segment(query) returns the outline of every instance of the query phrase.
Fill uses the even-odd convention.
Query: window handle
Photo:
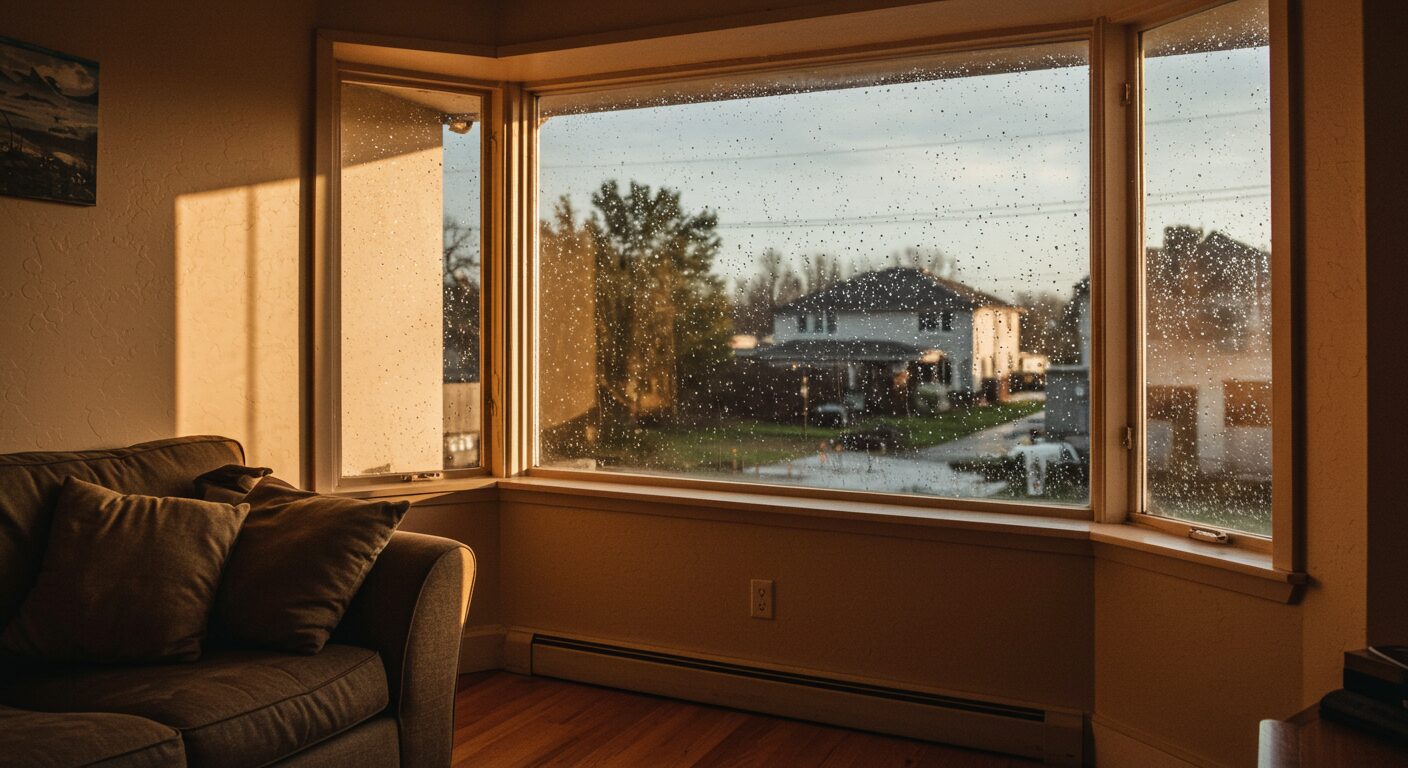
[[[1191,528],[1188,532],[1188,537],[1195,540],[1210,543],[1227,545],[1231,543],[1230,537],[1224,532],[1198,528]]]
[[[425,472],[409,473],[402,476],[403,482],[418,482],[438,480],[443,479],[443,472],[434,471],[432,472]]]

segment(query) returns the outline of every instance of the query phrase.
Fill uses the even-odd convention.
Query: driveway
[[[947,462],[1005,455],[1009,448],[1029,438],[1033,430],[1044,430],[1045,412],[1040,411],[1025,417],[986,429],[959,439],[910,453],[897,455],[913,460],[930,463],[937,462]]]

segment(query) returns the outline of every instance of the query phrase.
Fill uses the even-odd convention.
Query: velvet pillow
[[[321,650],[340,620],[381,550],[386,546],[410,503],[370,501],[322,495],[297,489],[272,476],[262,479],[244,499],[251,510],[226,568],[213,612],[214,634],[233,644],[313,654]]]
[[[58,662],[133,663],[198,659],[212,604],[228,556],[249,507],[191,499],[122,494],[69,476],[60,489],[45,553],[35,585],[0,638],[0,647],[11,653]]]

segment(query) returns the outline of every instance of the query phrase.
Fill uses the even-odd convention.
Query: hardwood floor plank
[[[457,768],[547,768],[756,768],[764,766],[847,768],[1019,768],[1038,764],[1017,758],[767,716],[543,678],[489,672],[463,676],[457,683],[453,764]]]

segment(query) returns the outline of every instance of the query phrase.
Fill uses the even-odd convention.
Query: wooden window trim
[[[498,120],[491,138],[492,171],[499,180],[489,196],[495,235],[486,252],[486,423],[491,438],[486,477],[447,482],[446,489],[545,483],[612,485],[623,493],[743,493],[764,497],[804,518],[817,504],[875,503],[899,515],[1006,513],[1031,517],[1032,507],[916,497],[861,500],[842,491],[735,484],[704,490],[689,487],[703,482],[535,468],[535,325],[533,240],[536,235],[536,102],[532,94],[706,74],[761,70],[870,58],[1080,39],[1089,41],[1091,117],[1091,423],[1092,455],[1090,508],[1078,511],[1089,526],[1125,531],[1146,551],[1162,540],[1173,551],[1192,547],[1212,560],[1263,555],[1254,547],[1214,548],[1138,523],[1138,490],[1130,478],[1143,458],[1121,446],[1121,435],[1141,406],[1127,365],[1137,351],[1128,327],[1141,313],[1135,294],[1139,200],[1127,191],[1140,162],[1139,137],[1121,97],[1125,82],[1133,82],[1135,30],[1217,5],[1220,0],[1151,1],[1116,18],[1078,22],[1060,21],[977,33],[943,34],[780,55],[752,52],[726,60],[731,48],[716,41],[736,38],[740,52],[759,48],[752,30],[673,30],[692,39],[688,50],[708,49],[692,63],[648,64],[633,70],[618,69],[637,50],[645,63],[676,59],[678,38],[604,42],[568,50],[520,51],[332,31],[319,31],[319,102],[311,314],[313,371],[309,389],[305,467],[318,467],[328,454],[326,257],[331,224],[327,193],[330,163],[326,94],[335,83],[337,59],[373,64],[385,71],[452,72],[462,80],[494,89]],[[1274,420],[1279,426],[1273,467],[1279,478],[1271,571],[1297,574],[1303,567],[1301,494],[1294,470],[1302,461],[1303,403],[1291,356],[1303,336],[1292,314],[1300,295],[1295,217],[1283,215],[1272,224],[1277,257],[1274,266]],[[1297,0],[1272,2],[1273,211],[1300,211],[1298,113]],[[843,20],[809,19],[786,23],[839,28]],[[944,13],[917,7],[876,13]],[[403,487],[355,491],[359,494],[406,492]],[[489,318],[502,321],[490,338]],[[418,485],[416,492],[431,493],[438,489]],[[1067,519],[1061,509],[1051,522]]]
[[[500,325],[495,303],[498,281],[493,263],[499,225],[494,217],[498,173],[493,164],[494,126],[499,125],[500,89],[493,84],[463,78],[399,71],[337,60],[330,40],[320,35],[318,43],[316,130],[318,137],[315,161],[319,170],[314,189],[313,327],[311,393],[311,462],[305,462],[304,485],[325,493],[376,495],[472,487],[493,474],[494,444],[502,438],[493,418],[492,355],[496,354],[494,339]],[[341,472],[340,285],[340,95],[343,84],[364,84],[423,88],[475,95],[483,100],[485,138],[481,155],[481,254],[480,345],[482,409],[480,466],[460,469],[426,468],[441,473],[441,479],[412,483],[401,480],[407,473],[345,477]]]
[[[1304,571],[1302,470],[1303,376],[1294,363],[1301,355],[1304,313],[1296,310],[1302,304],[1300,238],[1295,236],[1299,207],[1300,154],[1295,144],[1299,139],[1299,73],[1292,52],[1299,50],[1298,16],[1300,0],[1268,0],[1270,34],[1271,144],[1272,396],[1273,461],[1272,535],[1263,536],[1176,518],[1149,514],[1145,509],[1146,490],[1143,472],[1146,460],[1143,329],[1144,325],[1142,179],[1143,137],[1141,124],[1143,85],[1139,40],[1141,32],[1226,4],[1233,0],[1180,0],[1122,18],[1124,82],[1131,84],[1126,105],[1123,93],[1115,103],[1127,109],[1126,135],[1130,185],[1137,191],[1128,199],[1130,227],[1126,237],[1130,266],[1127,295],[1132,298],[1128,326],[1137,330],[1124,349],[1129,358],[1126,369],[1135,372],[1126,384],[1127,423],[1135,428],[1127,475],[1126,521],[1182,537],[1204,530],[1224,534],[1232,546],[1271,554],[1275,567],[1291,572]]]

